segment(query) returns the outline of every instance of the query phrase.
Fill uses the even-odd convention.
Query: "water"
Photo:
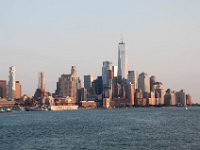
[[[200,150],[200,107],[193,107],[187,111],[182,108],[139,108],[117,109],[105,110],[101,109],[95,110],[82,110],[74,111],[52,112],[26,112],[4,113],[0,113],[0,150],[53,150],[80,149],[84,150],[91,149],[105,150],[138,149],[147,149],[186,150],[190,149],[195,150]]]

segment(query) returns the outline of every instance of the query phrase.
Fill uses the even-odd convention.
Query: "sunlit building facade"
[[[127,58],[126,45],[123,41],[123,40],[119,43],[118,48],[118,76],[120,83],[123,79],[127,79],[128,72],[127,63]]]
[[[8,100],[14,100],[15,98],[16,83],[16,67],[15,66],[11,66],[9,69],[9,75],[8,90]]]

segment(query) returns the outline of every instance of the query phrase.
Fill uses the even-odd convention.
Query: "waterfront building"
[[[164,105],[164,97],[166,92],[165,91],[164,85],[160,82],[155,82],[153,85],[152,92],[153,90],[156,94],[156,98],[160,99],[159,100],[159,104],[161,105]]]
[[[123,41],[123,40],[119,43],[118,48],[118,77],[119,83],[122,83],[123,79],[127,79],[128,71],[127,62],[127,58],[126,45]]]
[[[176,102],[177,106],[185,106],[186,104],[186,95],[184,91],[185,90],[181,90],[175,93],[176,97]]]
[[[135,93],[135,105],[138,106],[145,106],[146,105],[146,101],[144,97],[143,98],[143,94],[142,90],[137,89]]]
[[[71,98],[75,103],[77,99],[77,91],[81,86],[81,82],[79,78],[77,76],[77,71],[75,66],[72,66],[71,69],[71,73],[69,74],[62,74],[57,83],[57,88],[55,94],[56,96],[63,97],[67,97],[67,96]]]
[[[85,108],[95,109],[97,106],[96,102],[94,101],[81,101],[80,103],[80,107]]]
[[[138,72],[136,71],[128,71],[128,83],[134,84],[135,87],[133,88],[138,89]]]
[[[150,106],[155,106],[156,105],[155,92],[153,92],[151,91],[149,95],[148,104]]]
[[[0,80],[0,98],[6,98],[7,96],[7,81],[5,80]]]
[[[111,107],[110,103],[111,101],[111,99],[109,98],[103,98],[103,108],[107,109]]]
[[[126,103],[130,106],[134,106],[135,103],[133,102],[135,101],[134,97],[135,89],[135,85],[130,83],[128,85],[127,97],[128,103]]]
[[[191,95],[187,94],[186,97],[186,104],[188,105],[192,105],[192,99]]]
[[[98,108],[99,107],[103,107],[103,96],[102,98],[103,89],[102,76],[98,76],[97,79],[95,79],[92,83],[92,92],[93,96],[97,103]]]
[[[176,96],[174,91],[170,89],[167,89],[166,93],[164,97],[164,100],[165,106],[175,106],[176,104]]]
[[[85,88],[80,88],[79,90],[78,88],[77,95],[77,100],[79,104],[81,101],[87,101],[87,89]]]
[[[11,66],[9,69],[9,74],[8,89],[8,100],[14,100],[15,99],[15,95],[16,85],[15,86],[16,82],[16,67],[15,66]]]
[[[142,73],[139,75],[138,86],[139,89],[142,90],[143,93],[146,93],[144,92],[149,93],[150,93],[150,82],[149,78],[147,74],[143,72],[144,73]]]
[[[84,87],[87,91],[87,97],[91,97],[92,95],[92,88],[93,76],[91,75],[84,75]]]
[[[15,90],[16,88],[15,93],[15,99],[20,99],[22,94],[22,86],[19,81],[16,81],[15,86],[16,86]]]

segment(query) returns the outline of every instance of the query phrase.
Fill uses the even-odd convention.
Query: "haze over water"
[[[183,108],[171,108],[138,108],[116,109],[106,110],[102,109],[54,112],[26,112],[4,113],[0,115],[0,149],[6,149],[10,150],[14,149],[23,150],[45,150],[88,149],[99,149],[105,150],[109,149],[113,150],[130,149],[159,149],[174,150],[179,149],[184,150],[188,149],[199,150],[200,146],[199,138],[200,139],[200,107],[189,107],[188,112]]]

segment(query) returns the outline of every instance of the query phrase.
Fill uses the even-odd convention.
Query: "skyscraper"
[[[161,105],[164,105],[164,97],[166,92],[165,91],[164,85],[160,82],[156,82],[153,84],[153,88],[152,91],[154,91],[156,96],[156,98],[160,99],[159,100],[159,104]]]
[[[186,104],[186,95],[184,90],[181,90],[175,93],[176,97],[176,104],[179,106],[185,106]]]
[[[143,72],[144,73],[142,73],[139,75],[138,86],[139,89],[142,90],[143,93],[146,93],[144,92],[149,93],[150,93],[150,82],[149,78],[147,74]]]
[[[133,106],[134,104],[134,97],[135,89],[135,85],[130,83],[128,85],[128,92],[127,96],[128,100],[128,105]]]
[[[75,66],[72,66],[71,71],[71,73],[69,74],[62,74],[57,83],[57,88],[55,94],[55,95],[63,97],[67,97],[68,95],[75,103],[77,100],[77,90],[81,87],[80,85],[81,81],[80,80],[77,76],[77,71]]]
[[[174,91],[170,89],[167,89],[166,93],[164,97],[164,101],[165,99],[164,104],[167,106],[175,106],[176,104],[176,96]]]
[[[110,102],[112,98],[112,83],[113,75],[112,66],[112,62],[108,61],[104,61],[103,63],[102,72],[103,89],[103,107],[108,108],[110,107]]]
[[[22,88],[22,87],[19,81],[16,81],[15,86],[16,86],[15,93],[15,99],[20,99],[21,98]]]
[[[119,43],[118,48],[118,76],[119,82],[122,82],[123,79],[127,79],[128,72],[127,65],[127,60],[126,47],[125,42],[124,44],[123,40]]]
[[[44,72],[39,72],[39,79],[38,84],[38,88],[41,89],[45,90],[45,81]]]
[[[150,91],[153,91],[153,87],[155,82],[156,82],[156,77],[155,76],[151,76],[150,79]]]
[[[134,84],[135,89],[138,89],[138,72],[136,71],[128,71],[128,81],[129,83]]]
[[[49,93],[45,90],[45,79],[44,72],[39,72],[38,77],[38,88],[37,88],[33,97],[34,100],[38,102],[38,105],[43,106],[41,105],[46,105],[47,100],[46,102],[48,95],[49,97]]]
[[[8,100],[14,100],[15,96],[15,92],[16,88],[15,84],[16,82],[16,70],[15,66],[11,66],[9,69],[9,75],[8,90]]]
[[[84,75],[84,87],[87,91],[87,97],[90,97],[92,94],[92,88],[93,76],[91,75]]]
[[[113,72],[113,76],[114,78],[117,77],[118,71],[118,66],[113,66],[112,68]]]
[[[103,88],[110,88],[111,89],[112,84],[112,80],[113,76],[112,73],[113,75],[112,70],[112,62],[108,61],[104,61],[103,63],[102,72]]]
[[[0,98],[6,98],[7,96],[7,81],[5,80],[0,80]]]

